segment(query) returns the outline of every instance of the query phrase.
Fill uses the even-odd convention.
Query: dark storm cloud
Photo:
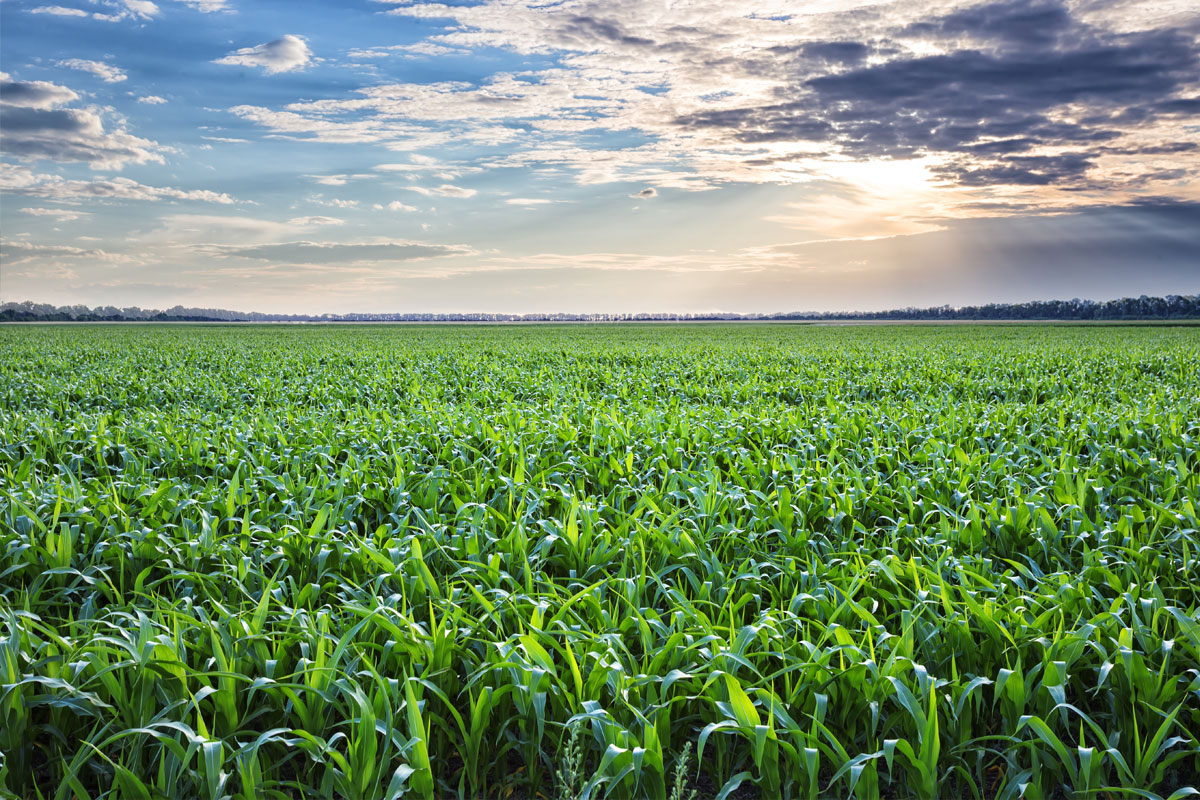
[[[1195,97],[1191,98],[1182,98],[1164,101],[1155,106],[1155,110],[1162,114],[1200,115],[1200,97]]]
[[[961,36],[1009,43],[1022,48],[1047,46],[1055,42],[1071,25],[1070,14],[1062,3],[1050,2],[1014,2],[1002,0],[956,11],[935,21],[917,23],[909,26],[904,32],[910,36],[933,37]]]
[[[964,160],[934,170],[934,175],[967,186],[986,186],[996,184],[1027,185],[1045,185],[1070,183],[1081,179],[1094,162],[1087,156],[1079,153],[1068,153],[1052,156],[1021,156],[1009,157],[1001,161],[980,164],[972,161]]]
[[[1114,43],[1091,43],[1064,50],[1017,50],[991,53],[979,50],[962,50],[948,54],[895,60],[835,75],[822,76],[808,81],[807,85],[823,103],[847,103],[853,108],[866,104],[880,104],[885,108],[915,112],[927,118],[967,119],[981,111],[996,110],[1034,112],[1077,101],[1115,106],[1164,100],[1192,79],[1197,61],[1193,39],[1174,32],[1154,32],[1125,37]]]
[[[870,52],[869,46],[863,43],[851,41],[832,41],[828,42],[811,42],[803,44],[798,49],[801,54],[806,57],[830,62],[845,63],[855,63],[863,61]]]
[[[650,39],[630,35],[615,21],[580,15],[576,15],[568,20],[562,31],[564,35],[577,37],[582,40],[598,40],[604,42],[640,47],[652,46],[656,43]]]
[[[1200,115],[1200,98],[1195,97],[1200,69],[1196,37],[1185,31],[1156,30],[1122,35],[1100,33],[1071,18],[1064,4],[1049,2],[992,2],[904,28],[895,38],[932,38],[950,51],[929,56],[900,51],[893,57],[867,64],[852,60],[869,52],[867,43],[809,42],[790,50],[808,57],[809,71],[796,69],[797,79],[776,103],[693,114],[676,120],[683,128],[727,130],[742,142],[821,141],[859,158],[911,157],[934,153],[963,156],[963,160],[943,173],[973,186],[991,183],[1045,184],[1077,181],[1090,165],[1089,154],[1099,154],[1101,145],[1159,117]],[[1047,146],[1089,150],[1043,161],[1029,150]],[[810,78],[812,58],[837,64]],[[975,158],[1005,158],[1005,163],[969,164]]]
[[[1200,149],[1200,145],[1195,142],[1176,142],[1167,144],[1132,147],[1108,147],[1098,148],[1102,152],[1107,153],[1131,155],[1165,155],[1192,152]]]

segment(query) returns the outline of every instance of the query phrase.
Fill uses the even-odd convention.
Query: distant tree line
[[[715,313],[543,313],[521,314],[478,313],[357,313],[336,315],[272,314],[177,306],[165,310],[107,306],[89,307],[85,305],[59,306],[29,302],[11,302],[0,305],[0,322],[562,322],[804,320],[907,320],[911,321],[1090,320],[1103,321],[1200,319],[1200,295],[1169,295],[1165,297],[1141,297],[1099,301],[1074,299],[962,306],[914,307],[882,311],[796,312],[757,314]]]

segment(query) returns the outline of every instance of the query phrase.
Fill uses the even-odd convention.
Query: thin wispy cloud
[[[57,61],[57,65],[65,68],[89,73],[108,83],[115,83],[127,80],[127,75],[120,69],[104,62],[74,58]]]
[[[233,10],[229,0],[177,0],[175,1],[203,13],[228,12]]]
[[[79,8],[59,6],[41,6],[29,9],[30,13],[37,14],[47,14],[68,17],[89,17],[89,12]]]
[[[409,186],[407,190],[427,196],[436,196],[454,198],[469,198],[477,194],[477,190],[470,188],[462,187],[449,184],[445,184],[435,187]]]

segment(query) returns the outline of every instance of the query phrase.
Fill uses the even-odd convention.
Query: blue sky
[[[818,310],[1200,291],[1200,10],[1190,0],[923,2],[673,2],[488,0],[484,2],[248,2],[241,0],[4,0],[0,3],[1,299],[162,307],[178,304],[267,311],[749,311]]]

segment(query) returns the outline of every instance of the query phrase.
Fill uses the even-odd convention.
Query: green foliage
[[[0,327],[0,795],[49,798],[550,797],[689,799],[692,786],[713,796],[1057,798],[1188,797],[1200,771],[1200,518],[1200,332],[1190,328],[683,326],[542,327]]]

